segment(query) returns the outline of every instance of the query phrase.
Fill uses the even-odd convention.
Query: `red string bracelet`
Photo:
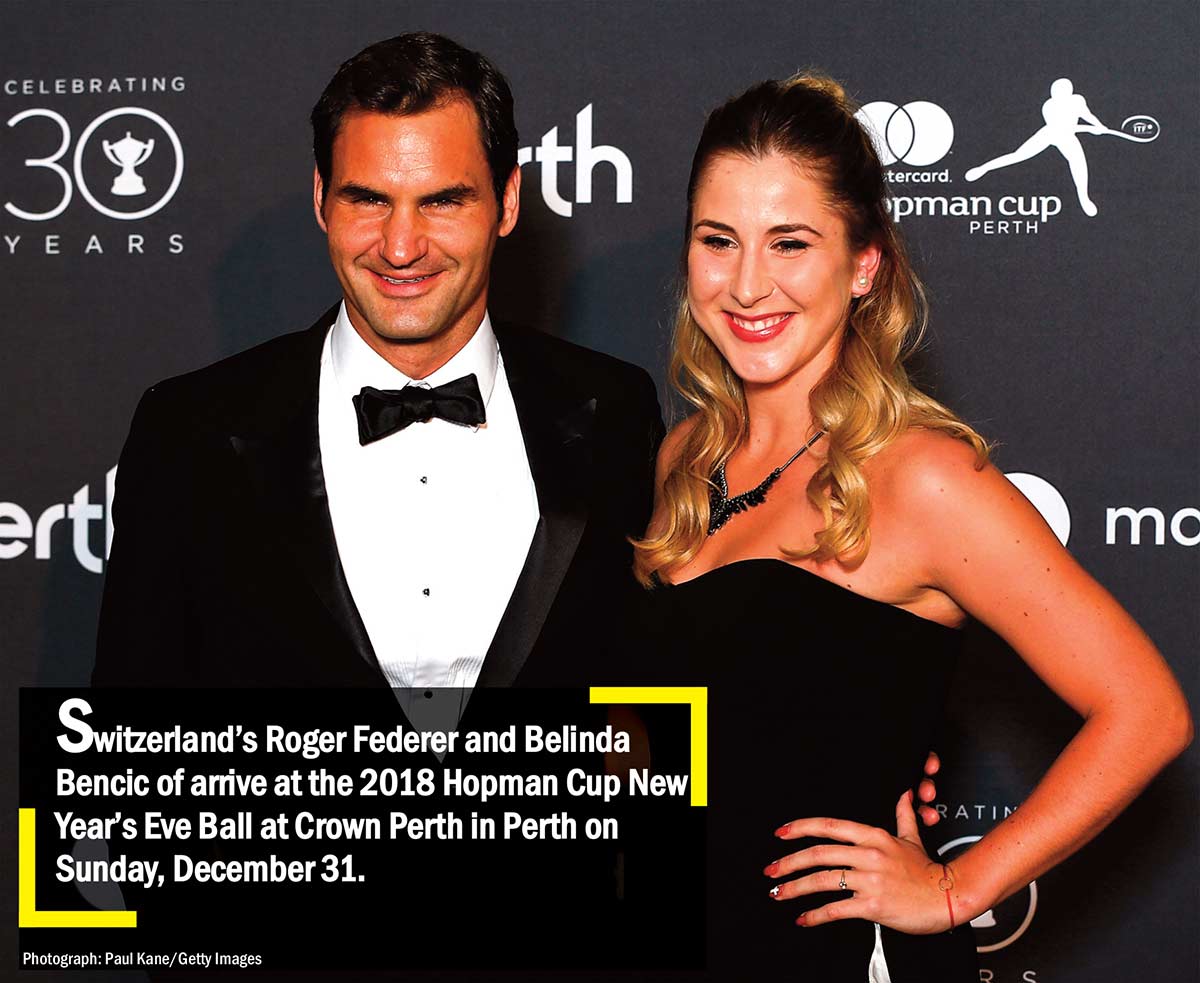
[[[951,899],[950,892],[953,887],[953,880],[950,875],[947,864],[941,864],[943,871],[943,877],[939,879],[937,887],[944,893],[950,920],[950,930],[952,931],[956,926]]]

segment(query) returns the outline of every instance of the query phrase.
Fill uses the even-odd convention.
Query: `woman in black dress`
[[[659,457],[657,509],[645,539],[637,544],[637,575],[649,585],[657,652],[672,679],[690,678],[709,685],[710,968],[721,978],[934,983],[977,979],[968,922],[1076,850],[1108,823],[1191,738],[1191,720],[1181,691],[1153,645],[1108,593],[1078,567],[1023,496],[988,461],[988,445],[969,426],[909,382],[903,364],[924,324],[923,293],[888,212],[882,166],[841,87],[825,77],[804,76],[758,85],[710,114],[696,152],[687,194],[686,279],[674,336],[672,380],[697,411],[670,432]],[[947,866],[935,861],[921,842],[910,793],[936,728],[967,616],[992,627],[1086,722],[1017,812]]]

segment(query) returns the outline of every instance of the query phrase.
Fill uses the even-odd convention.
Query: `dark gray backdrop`
[[[521,226],[499,255],[492,311],[643,364],[661,380],[687,170],[705,111],[753,81],[816,65],[839,77],[862,102],[894,104],[886,134],[894,154],[901,221],[932,295],[935,318],[920,377],[998,445],[997,465],[1042,480],[1033,498],[1046,514],[1070,517],[1069,548],[1145,626],[1196,700],[1200,515],[1197,475],[1198,139],[1200,9],[1195,4],[1031,3],[461,3],[72,4],[52,7],[5,3],[0,11],[0,201],[28,213],[62,212],[40,220],[0,211],[0,295],[5,313],[0,381],[0,585],[4,599],[3,769],[10,792],[0,813],[9,889],[0,896],[1,979],[15,970],[16,686],[85,684],[89,674],[105,544],[105,489],[138,396],[150,384],[308,323],[338,295],[311,212],[308,110],[339,62],[373,40],[416,28],[440,31],[488,54],[512,81],[523,147],[536,147],[549,129],[578,157],[577,114],[591,106],[594,146],[613,146],[630,162],[632,201],[618,202],[615,166],[596,164],[591,203],[578,201],[574,163],[559,164],[551,185],[572,208],[568,218],[547,207],[539,162],[526,165]],[[1102,837],[1073,859],[994,912],[996,926],[980,928],[985,981],[1195,980],[1197,973],[1197,758],[1193,749]],[[1020,801],[1079,723],[999,641],[978,630],[956,694],[944,751],[942,842],[979,835]],[[1066,76],[1104,124],[1138,138],[1081,134],[1097,216],[1081,211],[1064,158],[1054,148],[968,184],[966,170],[1015,148],[1038,130],[1051,81]],[[103,151],[126,134],[156,147],[136,169],[146,193],[113,195],[118,168]],[[177,193],[144,219],[111,217],[156,205],[171,182],[177,158],[161,119],[178,137],[185,162]],[[68,148],[47,167],[25,162],[54,156],[68,128]]]

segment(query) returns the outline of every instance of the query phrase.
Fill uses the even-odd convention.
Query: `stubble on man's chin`
[[[471,335],[467,335],[455,344],[453,331],[449,329],[427,333],[396,336],[384,335],[374,332],[374,339],[367,342],[382,357],[414,380],[424,379],[442,367],[461,350],[470,339]]]

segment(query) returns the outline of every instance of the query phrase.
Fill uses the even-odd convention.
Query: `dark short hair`
[[[518,136],[514,120],[512,94],[506,79],[486,58],[445,37],[425,31],[401,35],[370,45],[340,66],[311,112],[315,161],[324,187],[330,186],[333,143],[346,112],[365,111],[396,115],[419,114],[455,97],[466,98],[473,106],[479,120],[481,140],[489,166],[497,200],[502,206],[505,183],[517,164]]]

